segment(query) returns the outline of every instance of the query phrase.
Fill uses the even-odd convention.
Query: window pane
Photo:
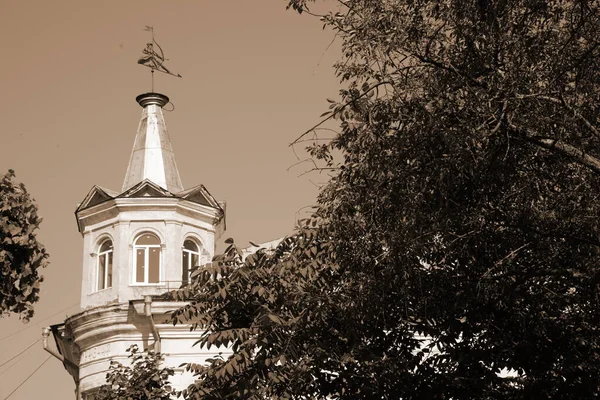
[[[99,256],[98,261],[98,285],[97,290],[101,290],[105,288],[105,279],[104,281],[105,275],[106,255],[104,254]]]
[[[191,267],[194,267],[199,266],[199,254],[192,254],[192,258]]]
[[[108,269],[107,274],[107,278],[106,287],[112,287],[112,271],[113,257],[113,253],[112,251],[107,254],[108,259],[107,268]]]
[[[160,252],[160,248],[149,248],[149,266],[148,279],[148,283],[159,283],[159,274]]]
[[[198,246],[194,242],[190,240],[186,240],[184,243],[184,248],[191,251],[198,252]]]
[[[143,249],[137,249],[136,254],[136,282],[141,283],[139,282],[144,282],[145,254],[145,250]]]
[[[136,241],[136,245],[159,245],[160,243],[159,239],[154,235],[149,233],[145,233],[140,236]]]
[[[188,283],[188,278],[189,258],[190,260],[189,254],[187,251],[183,251],[182,260],[182,281],[183,285]]]
[[[108,240],[107,240],[103,242],[99,249],[99,253],[101,253],[112,249],[112,241]]]

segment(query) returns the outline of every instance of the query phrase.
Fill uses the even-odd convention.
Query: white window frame
[[[198,266],[202,265],[202,246],[198,244],[198,242],[189,237],[184,240],[182,248],[182,269],[183,267],[183,256],[186,252],[188,256],[188,265],[186,266],[187,272],[187,282],[190,283],[191,277],[190,278],[192,268],[196,266],[192,265],[193,254],[198,256]],[[188,241],[193,242],[197,249],[196,252],[185,248],[185,242]],[[182,283],[184,282],[183,277],[183,270],[182,273]]]
[[[112,278],[111,280],[111,284],[109,287],[107,283],[108,279],[108,262],[110,257],[114,264],[114,244],[111,239],[107,238],[107,239],[102,240],[98,246],[98,250],[107,242],[111,242],[111,248],[105,251],[97,253],[96,268],[96,274],[95,291],[97,292],[111,288],[112,288]],[[105,255],[104,276],[104,287],[100,288],[99,284],[100,282],[99,276],[100,274],[100,261],[102,255]],[[112,274],[112,262],[111,265],[111,276]]]
[[[136,236],[133,247],[133,263],[132,286],[155,286],[163,284],[162,262],[163,256],[163,246],[159,236],[152,232],[144,232]],[[153,283],[148,282],[149,272],[149,256],[151,248],[159,248],[159,267],[158,265],[159,282]],[[144,250],[144,282],[137,282],[137,250]],[[160,243],[156,245],[136,245],[137,241],[144,235],[151,235],[157,238]]]

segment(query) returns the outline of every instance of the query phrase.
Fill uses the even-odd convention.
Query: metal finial
[[[150,105],[157,105],[162,108],[170,101],[168,97],[164,95],[159,93],[150,92],[146,93],[140,95],[136,97],[136,100],[140,106],[144,108]]]

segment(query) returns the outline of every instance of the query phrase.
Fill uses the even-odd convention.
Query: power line
[[[21,386],[25,383],[42,367],[51,357],[51,355],[49,355],[31,374],[12,391],[4,400],[6,400],[10,398]]]
[[[39,324],[42,322],[47,320],[71,308],[79,304],[79,302],[76,303],[71,305],[51,315],[28,326],[15,332],[4,337],[0,338],[0,342],[6,339],[16,335],[23,331]]]
[[[24,356],[18,359],[17,360],[17,361],[9,365],[2,371],[0,371],[0,376],[2,375],[16,365],[21,361],[26,358],[25,355]],[[6,362],[5,364],[9,363],[10,362]],[[26,353],[29,351],[25,351]]]
[[[5,365],[19,356],[36,344],[42,340],[42,338],[39,338],[39,339],[32,343],[26,348],[8,360],[0,364],[0,368],[1,367]]]

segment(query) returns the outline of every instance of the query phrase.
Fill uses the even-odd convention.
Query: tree
[[[12,169],[1,178],[0,186],[0,315],[7,313],[15,313],[27,321],[34,315],[33,305],[39,300],[39,287],[44,278],[39,273],[39,269],[46,267],[48,263],[48,254],[42,244],[37,241],[36,232],[42,220],[37,215],[37,206],[22,183],[17,184],[14,180],[15,174]]]
[[[193,283],[174,295],[192,302],[173,314],[173,323],[191,323],[193,328],[205,330],[199,345],[230,345],[234,355],[202,366],[190,366],[199,380],[184,393],[189,398],[473,399],[592,398],[600,394],[599,292],[600,288],[600,132],[600,3],[586,0],[338,0],[339,9],[319,17],[340,38],[343,56],[335,70],[346,85],[322,121],[293,143],[298,144],[310,134],[318,138],[307,149],[333,176],[320,192],[314,214],[272,253],[262,250],[244,260],[235,244],[197,275]],[[338,120],[340,128],[333,140],[318,140],[321,126],[328,120]],[[313,15],[307,0],[291,0],[290,8]]]
[[[121,400],[125,399],[146,400],[169,400],[176,394],[174,389],[169,385],[169,377],[174,374],[173,369],[164,367],[159,369],[162,359],[161,355],[152,351],[148,351],[140,352],[137,345],[132,345],[127,350],[128,356],[131,360],[129,365],[124,365],[116,361],[111,361],[110,370],[107,374],[107,379],[108,385],[103,386],[93,397],[97,400]]]

